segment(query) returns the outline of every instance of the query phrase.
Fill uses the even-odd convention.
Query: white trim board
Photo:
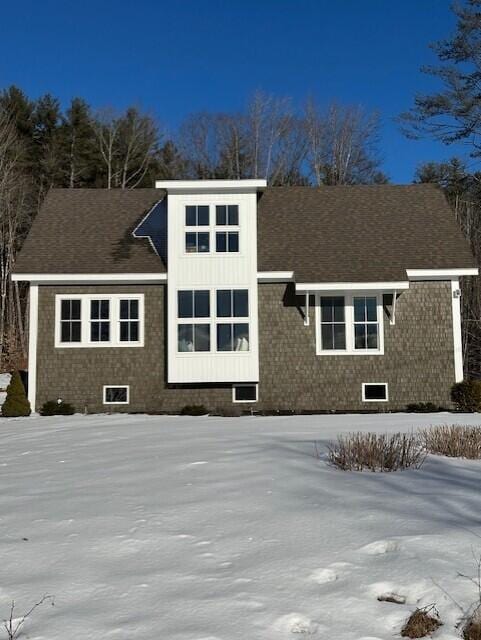
[[[452,310],[453,335],[454,355],[455,378],[455,382],[461,382],[463,379],[463,358],[462,341],[461,318],[461,300],[460,296],[455,294],[459,289],[459,280],[453,279],[451,282]]]
[[[155,187],[159,189],[163,189],[171,193],[188,192],[194,193],[209,192],[218,192],[222,191],[226,192],[237,193],[240,191],[255,191],[267,187],[267,181],[264,179],[247,179],[243,180],[156,180]]]
[[[294,271],[267,271],[265,272],[257,272],[257,278],[258,282],[263,283],[288,282],[294,279]]]
[[[167,281],[167,273],[141,273],[135,274],[129,273],[103,274],[53,274],[17,273],[12,275],[12,281],[27,281],[38,284],[105,284],[122,284],[163,283]]]
[[[479,268],[452,268],[450,269],[407,269],[406,272],[409,279],[416,280],[450,280],[462,276],[475,276],[479,274]]]
[[[37,362],[37,347],[38,325],[38,285],[31,284],[29,291],[29,334],[28,357],[28,399],[30,403],[31,411],[35,413],[36,407],[36,384]]]
[[[376,291],[380,290],[389,291],[410,289],[408,280],[403,282],[341,282],[319,283],[296,283],[296,291],[299,292],[332,291]]]

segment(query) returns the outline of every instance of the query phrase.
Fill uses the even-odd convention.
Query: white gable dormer
[[[156,187],[167,191],[168,263],[168,383],[257,382],[259,375],[257,278],[257,191],[266,186],[265,180],[207,180],[203,181],[157,181]]]

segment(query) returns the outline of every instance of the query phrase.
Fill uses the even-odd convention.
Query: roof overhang
[[[232,193],[239,192],[255,192],[260,189],[264,189],[267,185],[266,179],[247,179],[245,180],[159,180],[155,182],[156,188],[164,190],[171,194],[180,193],[180,194],[189,193],[198,193],[207,192],[211,193],[220,192],[228,192]]]
[[[147,284],[165,283],[167,280],[167,273],[139,273],[91,274],[49,274],[27,273],[15,273],[11,276],[13,281],[27,281],[36,284],[54,285],[65,284]]]
[[[449,280],[458,278],[462,276],[475,276],[479,274],[478,268],[452,268],[450,269],[407,269],[406,271],[407,275],[410,280]]]
[[[263,272],[257,272],[257,278],[258,282],[262,283],[266,283],[285,282],[293,281],[294,277],[294,271],[265,271]]]
[[[395,291],[404,290],[409,288],[409,281],[401,281],[399,282],[339,282],[317,283],[296,283],[296,292],[336,291],[353,291],[360,290],[371,291],[375,290],[390,291]]]

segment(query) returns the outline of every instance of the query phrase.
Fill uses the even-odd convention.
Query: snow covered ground
[[[409,430],[416,426],[452,422],[481,424],[481,416],[397,415],[217,418],[102,416],[0,420],[0,619],[6,616],[13,597],[21,613],[47,592],[55,596],[55,607],[45,604],[26,622],[23,638],[38,640],[92,639],[139,640],[281,640],[302,637],[348,640],[397,638],[404,619],[417,606],[436,602],[444,625],[433,637],[444,640],[461,637],[454,626],[477,597],[477,588],[459,573],[476,576],[475,556],[481,554],[481,463],[430,456],[422,469],[391,474],[347,473],[335,470],[315,456],[315,440],[323,452],[326,440],[351,430]],[[407,599],[404,605],[378,601],[377,597],[392,592]]]

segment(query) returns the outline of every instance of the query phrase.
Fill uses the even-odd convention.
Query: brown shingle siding
[[[447,407],[450,403],[450,388],[454,381],[454,364],[450,282],[423,282],[414,284],[397,299],[396,325],[391,326],[386,315],[384,319],[385,354],[365,356],[316,356],[314,309],[311,308],[311,325],[305,328],[298,305],[303,305],[303,299],[295,297],[292,285],[266,284],[259,285],[259,331],[260,367],[259,402],[252,406],[260,410],[370,410],[403,409],[408,403],[430,401]],[[187,404],[203,404],[212,410],[233,407],[231,385],[167,385],[165,356],[166,342],[165,318],[166,288],[163,284],[139,286],[95,286],[89,287],[39,286],[38,375],[37,404],[59,397],[71,402],[81,411],[177,412]],[[55,293],[145,293],[145,348],[54,348]],[[107,384],[129,384],[131,388],[131,404],[127,406],[102,406],[102,387]],[[361,382],[389,382],[389,403],[361,403]],[[243,410],[250,408],[247,404],[234,406]]]

